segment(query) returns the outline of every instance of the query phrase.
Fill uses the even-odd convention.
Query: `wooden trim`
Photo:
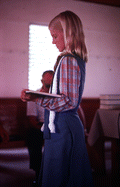
[[[3,143],[0,143],[0,147],[1,149],[10,148],[15,148],[26,147],[26,144],[24,140],[20,141],[11,141],[13,142],[10,141],[6,143],[1,142]]]
[[[22,102],[20,98],[0,98],[0,119],[2,119],[2,117],[4,114],[3,127],[6,122],[5,120],[7,120],[8,126],[8,128],[10,124],[12,127],[12,123],[13,121],[13,124],[16,119],[16,125],[13,125],[17,130],[16,129],[15,132],[13,127],[13,132],[10,132],[10,136],[12,136],[12,137],[11,141],[6,144],[0,143],[0,146],[1,148],[6,147],[17,147],[25,145],[24,138],[25,133],[28,126],[27,116],[26,115],[27,103]],[[89,133],[89,131],[96,111],[100,106],[100,102],[99,98],[83,98],[80,104],[84,113],[86,122],[86,128]],[[13,120],[11,123],[11,121],[8,120],[11,118],[12,115]],[[15,137],[19,136],[18,137],[20,138],[13,138]]]
[[[120,1],[118,0],[74,0],[77,1],[82,1],[91,3],[95,3],[99,4],[112,6],[119,7],[120,7]]]
[[[93,119],[96,111],[100,106],[100,99],[98,98],[82,98],[81,105],[81,106],[84,112],[86,120],[86,127],[88,131],[89,132]]]

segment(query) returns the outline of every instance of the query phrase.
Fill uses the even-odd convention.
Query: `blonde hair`
[[[87,49],[85,43],[85,39],[83,29],[82,23],[79,17],[74,13],[70,11],[66,11],[61,13],[54,18],[53,18],[49,24],[49,28],[57,29],[63,31],[64,37],[65,47],[65,51],[62,53],[60,54],[62,55],[66,53],[74,54],[74,53],[84,60],[87,61]]]

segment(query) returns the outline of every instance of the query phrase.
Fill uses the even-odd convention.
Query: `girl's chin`
[[[59,49],[58,48],[59,52],[63,52],[64,50]]]
[[[62,49],[56,46],[59,51],[60,52],[62,52],[66,49]]]

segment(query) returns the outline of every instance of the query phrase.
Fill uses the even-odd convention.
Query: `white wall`
[[[28,40],[29,38],[28,27],[30,23],[38,23],[47,25],[52,18],[59,13],[66,10],[70,10],[76,13],[81,19],[83,23],[84,30],[86,38],[86,43],[88,48],[89,54],[89,60],[87,64],[87,71],[85,88],[83,96],[86,97],[99,97],[100,94],[116,94],[120,93],[120,37],[119,31],[120,27],[120,9],[116,7],[101,5],[70,0],[23,0],[25,1],[17,0],[1,0],[0,3],[0,97],[19,97],[22,89],[27,88],[28,84]]]

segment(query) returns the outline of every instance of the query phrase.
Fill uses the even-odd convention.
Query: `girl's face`
[[[65,48],[64,38],[63,31],[51,28],[50,27],[50,32],[53,40],[52,43],[55,44],[59,51],[62,52]]]

